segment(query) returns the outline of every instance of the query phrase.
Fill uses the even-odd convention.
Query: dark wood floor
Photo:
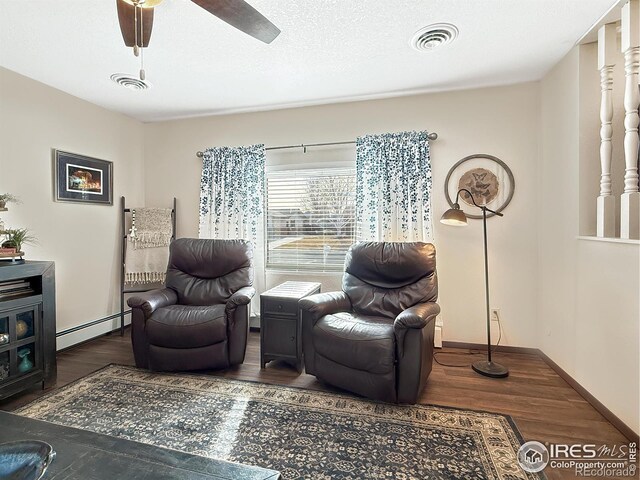
[[[491,379],[477,375],[469,368],[457,368],[435,364],[419,403],[430,404],[503,413],[512,416],[525,439],[556,443],[576,443],[619,444],[628,442],[624,436],[536,355],[507,353],[496,353],[495,360],[508,366],[511,374],[507,379]],[[58,354],[58,376],[56,389],[111,363],[134,365],[129,333],[123,337],[112,334],[75,347]],[[259,334],[251,332],[245,363],[228,370],[211,374],[232,378],[323,390],[335,390],[306,374],[299,375],[294,369],[284,364],[272,362],[262,371],[259,366]],[[450,364],[468,364],[480,356],[464,355],[465,350],[446,349],[437,357],[440,362]],[[19,396],[0,402],[0,409],[10,411],[39,397],[44,392],[34,389]],[[575,478],[569,471],[547,471],[549,479]]]

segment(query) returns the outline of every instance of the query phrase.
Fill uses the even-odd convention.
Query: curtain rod
[[[306,144],[290,145],[271,147],[267,147],[264,149],[268,151],[273,150],[277,150],[298,148],[302,148],[306,152],[306,148],[309,147],[325,146],[340,145],[355,144],[355,141],[346,141],[342,142],[332,142],[320,143]],[[437,140],[439,134],[432,132],[427,134],[427,138],[432,141]],[[204,154],[201,150],[196,153],[196,157],[202,158]]]

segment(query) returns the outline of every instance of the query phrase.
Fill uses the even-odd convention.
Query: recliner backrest
[[[170,247],[170,256],[166,279],[166,286],[176,291],[178,295],[178,303],[188,305],[209,305],[223,303],[234,293],[242,287],[251,286],[253,281],[253,269],[252,265],[253,251],[251,242],[244,240],[199,239],[183,238],[173,241]]]
[[[354,312],[365,315],[380,316],[393,318],[406,309],[419,303],[436,301],[438,294],[436,263],[436,252],[433,244],[420,242],[360,242],[351,246],[345,258],[345,270],[342,282],[342,288],[351,301]]]

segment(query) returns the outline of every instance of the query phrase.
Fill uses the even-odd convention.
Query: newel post
[[[600,192],[597,201],[597,237],[615,237],[615,198],[612,194],[611,182],[612,138],[613,101],[612,96],[614,60],[616,53],[616,40],[617,33],[615,24],[605,24],[598,30],[598,69],[600,73],[601,96],[600,113],[601,126],[600,131],[601,144],[600,149],[600,163],[601,167]]]
[[[634,239],[640,238],[640,194],[638,190],[638,149],[639,145],[638,128],[640,121],[638,110],[640,103],[640,91],[638,81],[638,74],[640,63],[640,9],[639,0],[631,0],[622,7],[622,38],[621,47],[625,60],[625,88],[624,97],[625,117],[624,124],[625,128],[624,147],[625,166],[624,183],[624,191],[621,197],[621,203],[620,234],[621,238]]]

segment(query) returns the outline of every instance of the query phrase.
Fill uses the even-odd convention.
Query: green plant
[[[4,193],[6,194],[0,194],[0,204],[13,203],[17,204],[21,203],[20,199],[16,196],[12,194],[8,193]]]
[[[2,232],[6,238],[4,242],[2,243],[2,247],[7,248],[16,248],[17,251],[21,251],[22,245],[33,245],[37,243],[37,239],[35,236],[31,235],[28,229],[9,229]]]

